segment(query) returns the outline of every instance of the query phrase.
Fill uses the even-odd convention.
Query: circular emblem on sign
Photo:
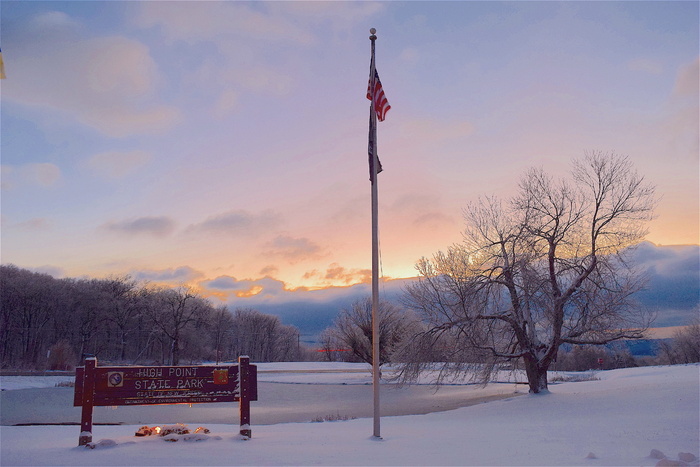
[[[123,377],[121,372],[113,372],[109,374],[108,379],[109,386],[116,387],[121,386],[123,381]]]

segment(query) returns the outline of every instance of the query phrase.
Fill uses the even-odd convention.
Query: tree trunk
[[[120,361],[121,363],[125,362],[126,358],[126,331],[123,327],[120,330]]]
[[[537,360],[530,356],[526,356],[524,359],[525,368],[529,386],[529,392],[533,394],[548,393],[548,387],[547,372],[548,366],[546,367],[541,366]]]
[[[178,365],[179,363],[179,353],[177,347],[177,342],[173,339],[171,346],[171,364],[174,365]]]
[[[179,333],[177,328],[175,334],[172,340],[171,354],[172,358],[172,365],[179,365],[180,359],[180,354],[179,349],[180,351]]]

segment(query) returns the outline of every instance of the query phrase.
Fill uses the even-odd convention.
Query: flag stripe
[[[368,84],[367,99],[373,101],[377,117],[379,121],[384,121],[386,114],[391,107],[385,95],[377,70],[375,68],[375,73],[374,80],[370,79]]]

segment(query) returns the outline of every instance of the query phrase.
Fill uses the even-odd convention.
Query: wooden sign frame
[[[249,356],[240,356],[237,365],[197,366],[128,366],[98,367],[96,357],[85,358],[84,367],[77,367],[76,372],[74,406],[82,406],[81,425],[79,445],[82,446],[92,442],[92,430],[93,406],[159,405],[168,404],[226,402],[239,401],[240,434],[248,438],[252,436],[250,425],[250,401],[257,401],[257,366],[249,364]]]

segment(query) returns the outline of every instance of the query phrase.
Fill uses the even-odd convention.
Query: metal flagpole
[[[375,98],[371,102],[372,109],[371,114],[373,134],[373,142],[371,175],[372,233],[372,357],[373,362],[372,370],[374,414],[373,436],[380,439],[380,379],[379,368],[380,364],[379,345],[378,300],[378,282],[379,258],[378,235],[378,207],[377,170],[378,166],[377,149]],[[371,51],[371,64],[370,75],[372,92],[374,92],[375,74],[375,49],[376,31],[373,27],[370,31]]]

